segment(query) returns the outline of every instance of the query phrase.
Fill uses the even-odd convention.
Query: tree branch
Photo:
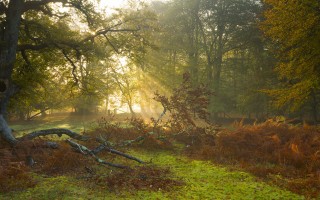
[[[31,120],[44,112],[51,109],[52,108],[44,108],[46,109],[42,110],[39,112],[33,115],[26,120]]]
[[[0,5],[0,15],[4,14],[5,13],[7,9],[3,2],[1,2]]]
[[[96,33],[92,35],[87,37],[88,38],[83,39],[82,42],[86,42],[91,40],[92,41],[97,37],[101,35],[104,35],[110,32],[135,32],[141,30],[139,29],[103,29],[96,32]]]
[[[111,153],[116,154],[129,159],[134,160],[140,163],[144,163],[143,161],[137,158],[132,156],[116,150],[108,147],[105,145],[103,144],[101,145],[96,148],[92,150],[92,153],[97,154],[103,150],[106,150],[110,152]]]
[[[19,51],[21,52],[21,55],[27,65],[27,66],[31,66],[31,64],[30,59],[29,61],[27,54],[26,56],[26,51],[24,50]]]
[[[107,162],[101,159],[94,154],[93,151],[84,146],[73,141],[69,139],[67,140],[66,140],[69,144],[83,154],[87,154],[93,157],[98,163],[106,165],[113,167],[125,169],[125,168],[129,168],[128,167],[123,165],[111,163],[109,162]]]
[[[77,133],[67,129],[48,129],[46,130],[41,130],[32,132],[17,139],[20,140],[31,140],[37,137],[42,136],[53,135],[55,134],[59,136],[60,138],[63,134],[66,135],[67,135],[72,138],[79,140],[86,140],[89,138],[85,136],[83,136]]]
[[[63,48],[62,52],[65,58],[69,61],[73,68],[72,69],[72,74],[75,81],[75,84],[78,84],[79,81],[76,75],[76,71],[77,67],[73,61],[69,58],[65,50]]]
[[[37,45],[29,44],[21,44],[23,45],[18,45],[17,50],[20,51],[28,50],[32,50],[36,51],[44,49],[49,47],[49,45],[47,44],[41,44]]]
[[[111,46],[117,54],[121,54],[120,53],[118,49],[119,48],[116,48],[114,44],[110,41],[106,34],[103,34],[107,41]]]
[[[155,123],[153,129],[154,133],[155,131],[155,130],[158,124],[166,113],[167,109],[167,107],[161,102],[162,105],[164,110],[163,111],[160,115],[158,119]]]
[[[32,1],[28,1],[24,3],[23,13],[24,12],[31,10],[42,10],[44,9],[40,7],[47,5],[49,3],[58,3],[58,2],[62,3],[66,3],[69,1],[65,0],[36,0]]]

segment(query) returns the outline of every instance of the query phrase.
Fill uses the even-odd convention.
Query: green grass
[[[192,160],[179,156],[174,155],[168,152],[148,152],[140,150],[138,151],[131,151],[130,153],[147,161],[151,159],[153,164],[164,167],[169,167],[173,173],[172,178],[182,180],[185,184],[182,186],[176,186],[169,191],[148,191],[144,190],[140,191],[122,191],[118,193],[110,192],[108,188],[102,189],[93,189],[86,186],[85,182],[76,179],[71,177],[62,176],[50,178],[39,177],[38,183],[36,187],[23,191],[17,191],[4,195],[0,195],[0,199],[15,199],[19,200],[32,199],[36,200],[45,199],[162,199],[238,199],[304,199],[304,197],[298,195],[271,185],[261,182],[251,175],[247,173],[236,171],[230,171],[226,168],[215,166],[209,162]]]
[[[57,128],[65,128],[80,133],[84,131],[92,130],[98,126],[97,121],[99,118],[99,116],[85,115],[76,116],[67,114],[69,115],[57,115],[51,116],[49,115],[44,118],[36,118],[35,120],[27,121],[21,121],[9,122],[10,127],[16,132],[16,136],[20,136],[26,133],[32,132],[33,131],[46,129]]]

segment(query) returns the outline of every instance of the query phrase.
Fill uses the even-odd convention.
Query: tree
[[[217,114],[223,110],[225,100],[222,88],[223,71],[226,66],[227,57],[232,56],[234,51],[246,49],[251,38],[246,36],[246,31],[250,31],[254,30],[255,22],[257,19],[257,13],[259,13],[259,8],[256,2],[254,1],[233,0],[227,1],[218,0],[216,1],[204,1],[202,4],[201,9],[198,15],[198,22],[203,43],[203,47],[206,59],[206,81],[212,88],[215,94],[216,95],[212,97],[210,110],[213,112],[213,118],[218,118]]]
[[[210,111],[211,115],[217,118],[218,113],[235,111],[238,105],[243,106],[250,106],[250,103],[242,104],[238,102],[240,96],[248,95],[249,91],[253,101],[261,99],[258,95],[252,95],[263,87],[263,82],[270,72],[266,61],[269,57],[262,41],[262,35],[257,25],[260,19],[261,5],[256,1],[234,0],[225,1],[219,0],[212,1],[194,0],[183,1],[181,0],[176,0],[165,4],[159,2],[154,4],[154,8],[159,17],[159,21],[161,28],[161,35],[156,38],[160,41],[159,50],[154,57],[158,58],[156,63],[148,62],[157,70],[164,75],[164,84],[174,81],[182,80],[171,74],[178,74],[185,71],[189,71],[194,86],[200,83],[205,83],[216,93],[211,98]],[[266,107],[260,101],[260,108]]]
[[[6,121],[7,109],[10,98],[18,89],[13,79],[13,75],[17,68],[15,61],[17,52],[21,52],[23,59],[28,63],[31,59],[28,58],[28,52],[40,51],[48,51],[58,58],[63,58],[66,65],[55,65],[61,67],[66,67],[71,69],[70,75],[74,81],[74,85],[81,85],[78,77],[79,71],[79,66],[81,66],[82,57],[88,58],[93,57],[102,52],[105,54],[110,52],[119,53],[130,53],[126,47],[130,47],[129,43],[132,39],[140,41],[141,35],[138,33],[141,28],[137,24],[144,20],[140,17],[138,20],[122,15],[107,19],[103,14],[95,11],[95,1],[71,0],[36,0],[32,1],[18,0],[5,0],[0,3],[0,81],[0,133],[3,139],[13,145],[18,142],[13,135]],[[123,39],[119,45],[113,43],[112,37],[116,33],[121,34]],[[109,50],[101,49],[101,44],[106,45]],[[68,12],[58,8],[66,8]],[[81,31],[77,28],[81,26]]]
[[[110,66],[110,67],[112,74],[113,80],[115,84],[120,91],[122,99],[122,102],[128,105],[132,118],[136,117],[135,116],[135,112],[133,108],[134,101],[136,94],[137,87],[135,75],[134,77],[133,73],[136,71],[131,68],[135,68],[132,66],[122,64],[119,60],[118,65],[119,66]]]
[[[44,115],[46,110],[60,108],[66,105],[65,103],[69,96],[67,91],[69,91],[66,87],[66,83],[62,69],[57,66],[66,64],[63,58],[58,59],[55,52],[44,50],[40,51],[18,53],[12,78],[13,82],[19,90],[10,101],[8,109],[8,117],[18,117],[21,119],[31,119],[33,116]],[[37,112],[36,114],[31,116],[31,112]]]
[[[265,20],[261,25],[262,29],[267,37],[271,39],[275,46],[275,52],[279,61],[275,70],[278,73],[281,83],[278,88],[266,91],[273,97],[275,106],[280,107],[286,106],[292,111],[296,110],[309,102],[312,107],[313,118],[317,120],[318,109],[319,105],[320,85],[320,14],[319,10],[320,4],[319,0],[308,0],[304,1],[300,0],[285,1],[265,0],[267,8],[265,15]]]

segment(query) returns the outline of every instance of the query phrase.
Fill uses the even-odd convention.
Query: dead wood
[[[73,147],[81,153],[85,155],[89,155],[93,157],[98,163],[106,165],[113,167],[120,168],[122,169],[129,168],[128,166],[123,166],[125,165],[118,164],[107,162],[101,159],[95,155],[93,151],[83,145],[77,143],[69,139],[65,140]]]
[[[58,135],[60,138],[63,134],[66,135],[67,135],[72,138],[83,141],[87,140],[89,137],[81,135],[77,133],[67,129],[48,129],[44,130],[41,130],[32,132],[17,139],[20,140],[31,140],[37,137],[41,136],[54,135]]]
[[[110,152],[111,153],[119,155],[128,159],[130,159],[136,161],[140,163],[144,163],[143,161],[137,158],[132,156],[119,151],[108,147],[102,144],[102,145],[99,146],[93,150],[92,149],[92,153],[97,154],[103,150],[106,150]]]

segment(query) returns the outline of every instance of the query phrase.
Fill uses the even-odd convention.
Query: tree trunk
[[[220,90],[220,86],[221,72],[223,57],[223,34],[225,30],[225,28],[223,24],[218,23],[217,29],[218,39],[217,43],[216,55],[214,59],[214,66],[213,83],[213,87],[215,96],[214,96],[216,105],[217,104],[221,104],[220,97],[221,99]],[[215,109],[214,114],[214,119],[217,120],[219,111]]]
[[[131,102],[132,101],[128,102],[128,104],[131,115],[132,118],[135,118],[136,114],[133,109],[133,107]]]
[[[1,43],[0,52],[0,84],[3,86],[1,91],[0,98],[0,133],[3,139],[13,145],[18,142],[17,141],[12,134],[12,132],[8,125],[6,121],[7,111],[7,106],[9,102],[10,97],[13,92],[13,87],[11,78],[12,76],[14,64],[16,58],[16,54],[19,34],[19,30],[21,18],[24,2],[24,0],[12,0],[9,2],[8,9],[6,15],[6,26],[4,30],[3,37],[0,42]]]
[[[318,103],[316,95],[316,93],[313,88],[311,92],[312,100],[312,112],[314,123],[317,124],[318,120]]]
[[[199,30],[198,17],[200,2],[201,1],[197,0],[192,8],[191,21],[189,33],[189,42],[190,46],[188,51],[189,67],[191,75],[192,82],[192,86],[196,87],[199,83],[199,71],[198,67],[199,51]]]

